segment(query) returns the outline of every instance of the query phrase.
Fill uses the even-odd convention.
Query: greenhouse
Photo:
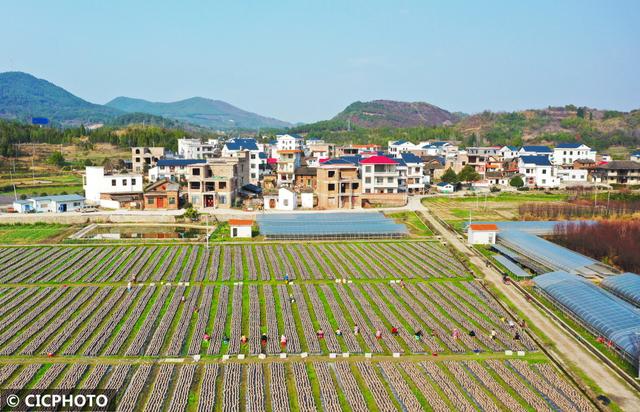
[[[358,239],[381,238],[400,238],[406,236],[408,232],[405,226],[397,223],[380,212],[344,213],[299,213],[269,214],[259,215],[257,219],[261,233],[268,239],[292,240],[299,239]]]
[[[609,277],[602,281],[601,286],[614,294],[640,308],[640,275],[633,273],[625,273],[621,275]]]
[[[535,285],[539,289],[556,304],[561,307],[593,333],[612,342],[627,360],[635,364],[640,354],[640,311],[628,303],[579,276],[563,272],[553,272],[533,278]]]

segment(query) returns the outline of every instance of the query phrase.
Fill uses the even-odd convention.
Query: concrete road
[[[424,217],[436,230],[442,234],[444,239],[461,252],[470,257],[471,262],[483,271],[486,281],[490,282],[526,315],[556,346],[550,351],[561,356],[555,356],[562,360],[569,361],[574,365],[578,365],[605,393],[612,400],[625,410],[629,411],[640,410],[640,394],[633,388],[618,377],[616,373],[581,345],[569,334],[539,310],[534,304],[530,302],[513,286],[504,285],[501,274],[491,267],[487,267],[486,262],[470,250],[466,243],[457,238],[456,234],[452,233],[436,220],[426,208],[416,205],[417,210],[421,210]]]

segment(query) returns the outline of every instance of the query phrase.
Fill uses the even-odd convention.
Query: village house
[[[144,209],[153,210],[158,209],[177,210],[180,206],[180,185],[167,179],[163,179],[154,182],[145,187],[144,200]]]
[[[401,163],[398,168],[400,172],[400,176],[399,177],[401,181],[400,186],[404,188],[409,194],[423,194],[428,183],[429,179],[424,174],[424,164],[421,158],[409,152],[399,154],[399,159]]]
[[[127,208],[142,208],[143,194],[143,176],[140,174],[122,174],[106,172],[102,166],[86,166],[83,178],[83,187],[87,201],[92,204],[112,209]]]
[[[620,160],[622,161],[613,161],[597,166],[594,175],[596,182],[608,184],[629,185],[640,185],[640,162]]]
[[[189,178],[187,184],[187,194],[188,200],[194,207],[203,208],[232,208],[239,197],[239,191],[244,185],[249,183],[249,158],[246,152],[242,152],[235,157],[225,157],[208,159],[206,163],[189,165]]]
[[[505,161],[520,157],[519,156],[519,152],[517,147],[513,146],[504,146],[499,150],[501,158]]]
[[[162,179],[167,179],[173,182],[182,182],[187,180],[190,176],[188,166],[196,164],[201,164],[207,161],[203,159],[160,159],[155,167],[150,168],[148,174],[148,178],[151,183]]]
[[[637,151],[632,152],[630,156],[630,160],[633,161],[640,162],[640,150],[635,150]]]
[[[301,166],[301,160],[302,150],[296,149],[285,149],[278,151],[278,159],[276,171],[278,186],[292,186],[295,182],[295,170]]]
[[[580,143],[560,143],[553,150],[552,164],[559,166],[566,166],[573,165],[578,160],[591,160],[595,161],[596,157],[596,152],[590,149],[590,147]]]
[[[18,213],[39,213],[44,212],[55,213],[59,213],[76,211],[84,207],[85,197],[75,194],[69,195],[55,195],[29,198],[22,200],[18,200],[14,201],[12,206],[14,211]]]
[[[295,178],[294,189],[299,190],[310,189],[315,191],[317,186],[317,167],[302,166],[295,169]]]
[[[318,208],[323,209],[352,209],[361,207],[361,185],[358,165],[341,158],[335,158],[322,163],[317,169],[317,187],[316,191],[318,200]]]
[[[298,205],[298,196],[296,192],[284,187],[280,187],[279,189],[270,191],[263,196],[264,204],[264,210],[276,210],[291,211],[296,209]]]
[[[555,174],[555,169],[548,156],[537,156],[521,155],[519,159],[519,172],[522,176],[526,186],[530,187],[547,188],[558,188],[560,184],[559,180]]]
[[[302,152],[304,149],[304,139],[302,136],[295,134],[285,134],[281,135],[276,135],[276,155],[279,156],[281,151],[290,151],[297,150]]]
[[[260,180],[266,169],[266,156],[260,156],[264,153],[257,143],[255,139],[248,138],[244,139],[237,138],[226,141],[221,151],[222,157],[234,157],[239,153],[245,151],[249,153],[249,160],[250,170],[249,175],[250,183],[255,185],[259,184]]]
[[[178,140],[178,156],[185,159],[206,159],[213,158],[219,155],[220,151],[218,139],[209,139],[205,144],[199,139],[193,139],[183,138]]]
[[[132,171],[136,173],[145,173],[149,169],[156,166],[157,162],[162,159],[170,153],[163,147],[131,147],[132,157]]]
[[[522,146],[518,152],[519,156],[538,156],[553,157],[553,151],[547,146],[533,146]]]

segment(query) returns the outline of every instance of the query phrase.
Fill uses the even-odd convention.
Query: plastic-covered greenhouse
[[[534,283],[547,296],[593,333],[611,341],[627,360],[634,364],[638,361],[640,353],[640,310],[609,292],[598,287],[582,277],[564,272],[553,272],[533,278]]]
[[[379,212],[350,213],[338,212],[336,213],[292,213],[259,215],[257,219],[261,233],[269,239],[293,240],[298,239],[343,239],[390,238],[401,238],[409,233],[404,225],[396,223]]]
[[[601,282],[601,286],[618,296],[640,308],[640,275],[633,273],[625,273],[621,275],[613,276],[607,278]]]

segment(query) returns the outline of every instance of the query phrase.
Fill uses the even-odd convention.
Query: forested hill
[[[0,74],[0,118],[19,120],[25,122],[30,122],[32,117],[48,117],[52,122],[65,125],[76,125],[97,122],[105,122],[123,113],[119,110],[88,102],[47,81],[22,72],[6,72]]]
[[[368,102],[354,102],[333,118],[333,120],[342,121],[349,121],[356,126],[371,128],[388,127],[406,127],[435,126],[454,123],[458,118],[456,115],[431,104],[423,102],[404,102],[388,100],[377,100]]]
[[[271,128],[285,128],[291,126],[290,123],[276,119],[263,116],[240,109],[224,101],[195,97],[180,101],[164,103],[160,102],[152,102],[141,99],[136,99],[125,97],[119,97],[107,103],[107,106],[126,112],[143,112],[161,116],[167,118],[215,129],[248,129]]]
[[[290,132],[307,134],[337,143],[375,143],[386,145],[389,140],[406,140],[415,142],[423,140],[455,140],[466,146],[477,145],[521,145],[525,143],[555,144],[563,142],[581,141],[598,150],[603,150],[613,146],[624,146],[630,148],[640,147],[640,110],[625,112],[593,109],[568,105],[563,107],[550,107],[545,109],[498,113],[489,111],[467,116],[455,114],[456,121],[449,125],[409,127],[366,127],[360,126],[352,120],[351,124],[340,114],[332,119],[294,127]]]

